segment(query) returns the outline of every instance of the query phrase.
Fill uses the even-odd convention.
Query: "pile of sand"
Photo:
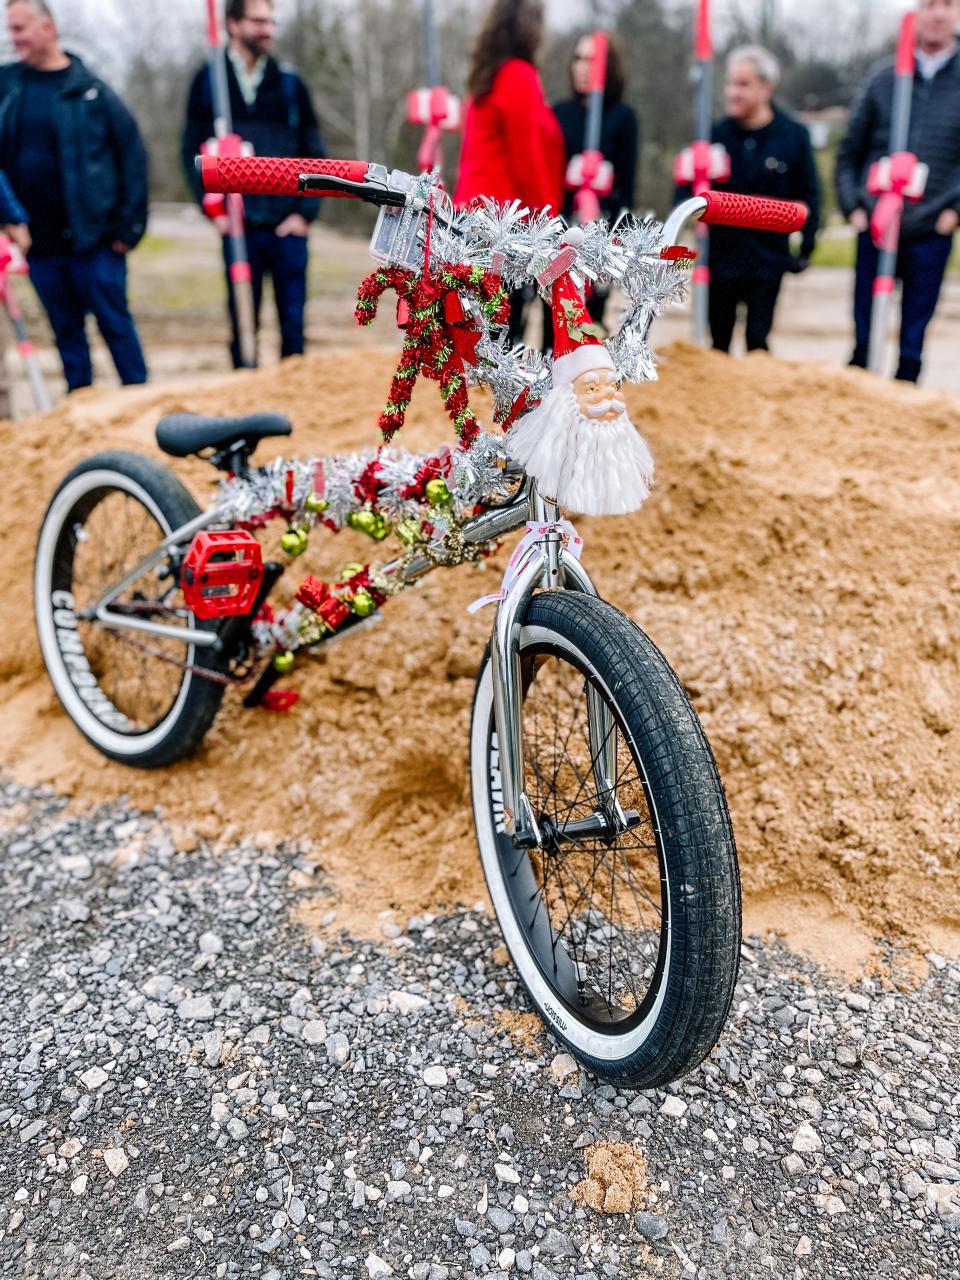
[[[659,385],[630,389],[631,412],[655,449],[659,479],[655,497],[636,518],[582,522],[588,564],[603,592],[640,622],[675,665],[702,715],[728,790],[741,854],[750,928],[778,921],[793,938],[834,954],[877,935],[944,950],[959,940],[960,757],[955,740],[960,634],[960,402],[847,372],[757,358],[736,362],[681,346],[671,350]],[[199,755],[159,776],[130,771],[104,760],[82,741],[60,711],[40,665],[32,624],[30,572],[37,528],[49,495],[68,465],[92,451],[114,446],[153,451],[152,428],[161,411],[244,412],[255,406],[288,412],[296,423],[296,452],[332,452],[374,444],[376,414],[389,383],[395,356],[385,353],[320,356],[183,394],[150,390],[77,396],[53,415],[3,428],[7,517],[0,585],[6,620],[0,645],[5,712],[0,729],[0,757],[22,778],[49,781],[87,805],[122,792],[204,836],[262,832],[311,840],[337,891],[314,915],[338,905],[338,922],[375,924],[380,912],[415,913],[484,897],[469,815],[465,749],[473,680],[491,617],[467,615],[465,604],[491,587],[503,554],[485,567],[441,572],[388,606],[381,623],[337,643],[290,678],[304,700],[289,717],[244,711],[232,694]],[[401,443],[418,449],[450,434],[435,388],[421,387]],[[373,544],[322,535],[289,577],[336,568]],[[175,466],[201,498],[214,473],[200,463]]]
[[[574,1203],[582,1203],[599,1213],[627,1214],[645,1206],[650,1193],[647,1178],[646,1160],[640,1149],[629,1144],[601,1142],[588,1147],[584,1153],[587,1176],[572,1188],[570,1194]]]

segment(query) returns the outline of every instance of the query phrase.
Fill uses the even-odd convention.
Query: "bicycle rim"
[[[502,815],[494,814],[497,857],[505,891],[522,946],[561,1009],[599,1035],[627,1036],[648,1019],[659,996],[669,943],[669,904],[658,824],[642,765],[615,700],[587,660],[568,644],[538,628],[526,628],[522,652],[524,748],[527,790],[543,840],[535,850],[517,849],[503,828]],[[609,735],[591,741],[587,694],[589,688],[602,700],[610,716]],[[615,832],[588,834],[591,821],[611,809],[613,801],[628,819],[628,828]],[[611,787],[597,777],[598,755],[608,745],[615,765]],[[498,766],[496,738],[491,726],[489,752],[493,770]]]
[[[89,475],[81,478],[72,502],[68,493],[49,561],[49,584],[58,644],[65,675],[88,715],[92,714],[110,732],[137,739],[149,739],[181,708],[192,677],[183,665],[191,660],[192,650],[173,640],[132,631],[116,630],[82,617],[86,609],[156,547],[170,530],[167,521],[146,492],[133,482],[107,483]],[[166,559],[138,579],[111,604],[111,611],[148,620],[178,623],[190,619],[170,564]]]

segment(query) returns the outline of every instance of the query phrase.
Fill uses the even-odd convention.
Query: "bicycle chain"
[[[130,636],[116,631],[115,637],[125,643],[145,653],[209,681],[227,687],[239,687],[252,681],[258,673],[254,670],[242,677],[230,676],[180,660]]]

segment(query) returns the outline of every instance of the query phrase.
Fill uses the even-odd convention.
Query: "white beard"
[[[534,478],[542,494],[555,500],[570,512],[586,515],[617,515],[636,511],[649,496],[654,476],[654,463],[649,448],[624,412],[614,421],[597,421],[582,415],[571,385],[553,389],[536,408],[519,420],[506,437],[510,456]]]

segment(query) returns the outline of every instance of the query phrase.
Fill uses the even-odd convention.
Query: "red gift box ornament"
[[[323,604],[330,598],[331,593],[326,583],[313,576],[308,576],[299,587],[295,597],[298,602],[318,613]]]
[[[338,598],[331,596],[322,603],[317,611],[319,616],[325,625],[332,631],[338,630],[351,614],[350,607]]]

